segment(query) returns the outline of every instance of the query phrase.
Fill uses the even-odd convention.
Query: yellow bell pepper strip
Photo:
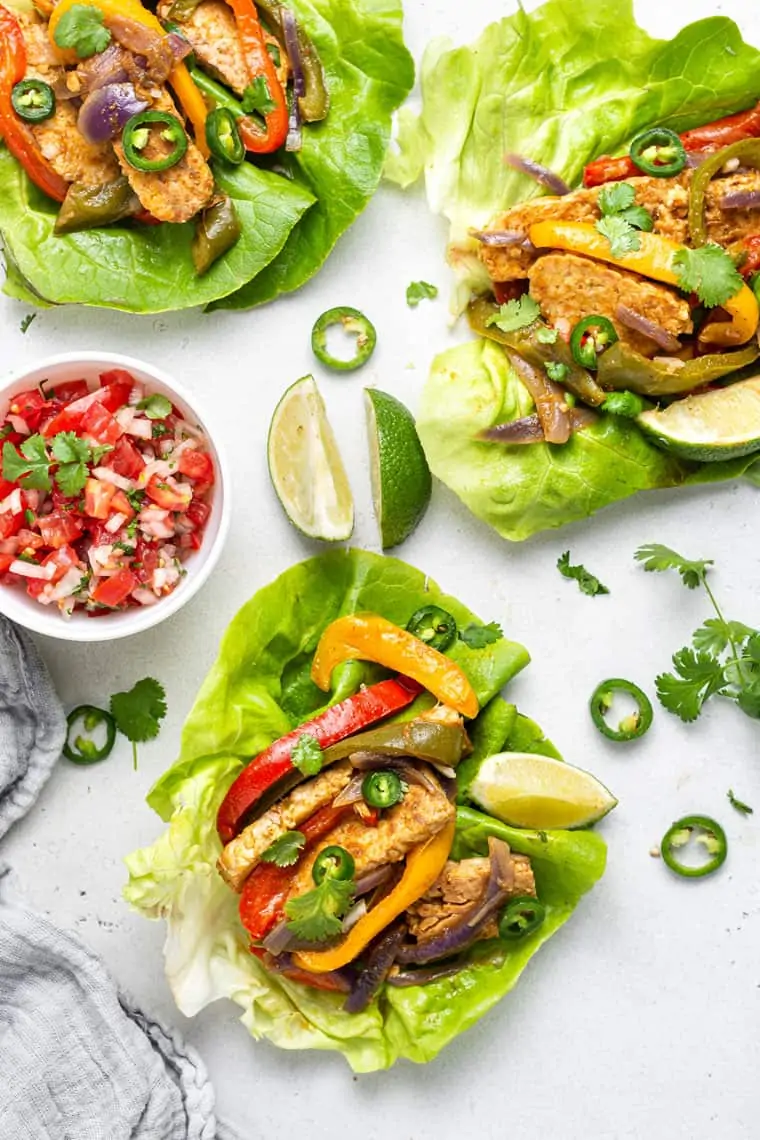
[[[171,71],[169,81],[187,117],[192,125],[196,145],[206,160],[210,154],[206,140],[205,126],[208,110],[202,94],[192,80],[184,62],[178,62]],[[167,33],[156,16],[144,8],[138,0],[84,0],[86,4],[101,11],[106,19],[110,16],[125,17],[150,29],[163,37]],[[55,44],[55,31],[62,16],[73,6],[83,0],[59,0],[52,12],[48,28],[48,32],[51,43]]]
[[[322,634],[312,663],[311,676],[315,684],[324,691],[329,691],[333,669],[345,660],[369,660],[418,681],[438,699],[470,719],[478,716],[479,702],[467,676],[457,664],[413,635],[380,616],[373,614],[355,614],[336,619]]]
[[[530,241],[538,248],[561,249],[606,262],[655,280],[678,287],[679,279],[672,266],[673,256],[684,247],[669,239],[651,232],[637,233],[641,248],[618,257],[612,255],[609,241],[593,224],[547,221],[531,225],[529,232]],[[731,317],[731,321],[707,324],[700,335],[701,342],[727,347],[746,343],[756,332],[760,318],[760,310],[754,293],[745,285],[721,306]]]
[[[417,900],[435,883],[449,858],[456,828],[456,820],[452,821],[425,843],[413,849],[407,857],[405,870],[396,887],[353,926],[341,943],[334,947],[321,951],[303,951],[293,955],[297,966],[311,973],[325,973],[338,969],[354,960],[375,937]]]

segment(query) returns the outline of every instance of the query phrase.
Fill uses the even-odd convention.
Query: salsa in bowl
[[[223,463],[195,403],[163,372],[132,358],[106,353],[79,353],[50,358],[11,379],[0,392],[0,612],[37,632],[77,641],[108,640],[145,630],[177,611],[203,584],[218,558],[228,528],[229,498]]]

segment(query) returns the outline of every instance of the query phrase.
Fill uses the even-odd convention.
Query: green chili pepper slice
[[[312,350],[316,358],[324,365],[338,371],[351,371],[359,368],[367,363],[375,349],[377,337],[376,331],[369,319],[357,309],[346,306],[339,306],[326,311],[317,320],[312,330],[311,341]],[[327,350],[327,333],[330,328],[340,324],[346,333],[356,335],[356,352],[354,356],[346,360],[335,357]]]
[[[597,314],[591,314],[577,323],[572,331],[570,339],[570,347],[573,358],[578,364],[587,369],[596,370],[598,366],[598,357],[619,339],[613,324],[608,318]]]
[[[616,678],[603,681],[595,690],[590,701],[590,709],[592,720],[599,731],[608,739],[618,742],[624,742],[637,739],[644,735],[651,726],[653,718],[653,709],[650,700],[640,688],[628,680]],[[616,730],[607,722],[606,716],[612,706],[614,692],[624,692],[632,696],[637,706],[636,711],[622,720]]]
[[[499,936],[506,940],[516,940],[521,939],[533,933],[543,925],[546,915],[546,910],[543,904],[537,898],[530,896],[520,896],[511,900],[505,908],[499,921]]]
[[[63,755],[75,764],[88,765],[106,759],[113,749],[116,736],[116,723],[110,713],[95,706],[83,705],[74,709],[67,717],[68,732],[63,748]],[[101,726],[105,726],[106,738],[102,745],[98,746],[92,736]],[[82,722],[83,733],[76,733],[78,722]]]
[[[239,165],[245,157],[245,147],[238,129],[235,116],[231,110],[225,107],[218,107],[208,114],[205,127],[206,139],[209,149],[214,156],[233,165]]]
[[[725,862],[728,851],[728,844],[725,832],[718,822],[709,817],[698,815],[691,815],[674,822],[663,837],[660,846],[661,855],[668,868],[682,877],[695,878],[703,877],[714,872]],[[702,864],[695,866],[686,865],[677,857],[677,852],[686,846],[692,838],[704,845],[706,852],[710,857]]]
[[[35,123],[43,121],[53,116],[56,106],[56,98],[53,88],[42,80],[33,78],[20,81],[13,86],[11,93],[11,101],[13,109],[19,117],[26,122]]]
[[[338,845],[331,845],[323,849],[315,859],[312,870],[312,876],[317,887],[326,879],[345,881],[353,879],[355,870],[355,862],[353,856],[344,848]]]
[[[427,606],[416,611],[408,621],[406,629],[420,640],[440,652],[444,652],[452,643],[457,636],[458,628],[455,619],[445,610],[437,606]]]
[[[727,162],[733,159],[739,159],[742,165],[760,169],[760,140],[755,138],[741,140],[709,156],[693,173],[690,184],[689,195],[688,225],[691,244],[696,247],[704,245],[708,239],[705,217],[705,195],[710,182],[722,169]]]
[[[398,774],[391,770],[378,770],[367,775],[362,784],[362,794],[365,801],[370,807],[378,809],[387,809],[402,801],[406,793],[406,786]]]
[[[680,173],[687,165],[686,151],[678,135],[667,128],[655,128],[641,132],[633,139],[630,149],[630,159],[643,173],[657,177],[671,177]]]
[[[138,113],[127,121],[122,134],[122,143],[126,160],[133,168],[143,172],[161,172],[178,164],[187,152],[188,140],[184,127],[177,117],[169,113],[149,110]],[[143,153],[151,140],[157,138],[169,145],[169,150],[150,159]]]

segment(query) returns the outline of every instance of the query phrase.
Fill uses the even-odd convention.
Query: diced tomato
[[[155,545],[148,544],[139,539],[135,550],[134,571],[142,585],[150,582],[154,571],[158,568],[159,558],[159,553]]]
[[[59,433],[71,431],[77,432],[81,424],[82,416],[83,412],[71,411],[72,406],[64,409],[42,425],[41,430],[45,438],[50,438]]]
[[[178,466],[179,472],[187,477],[210,486],[214,481],[214,467],[210,456],[206,453],[194,450],[187,450],[180,455]]]
[[[89,394],[89,388],[87,382],[83,379],[79,379],[65,382],[52,387],[49,391],[49,399],[54,399],[64,405],[68,404]]]
[[[0,574],[5,574],[8,570],[15,557],[13,554],[0,554]]]
[[[188,523],[192,524],[196,531],[200,531],[204,528],[210,514],[211,508],[207,503],[194,497],[187,509],[185,513],[185,517]]]
[[[65,544],[59,548],[53,551],[43,559],[42,563],[43,567],[52,564],[57,568],[51,582],[58,582],[67,572],[71,568],[81,565],[81,561],[77,555],[76,550],[71,546]]]
[[[46,545],[40,534],[25,528],[21,528],[16,535],[19,550],[36,550]]]
[[[26,591],[29,596],[36,599],[40,596],[48,584],[48,580],[38,579],[23,579],[26,583]]]
[[[85,514],[93,518],[106,520],[111,512],[111,503],[117,490],[114,486],[94,478],[88,478],[85,485]]]
[[[128,403],[132,391],[136,384],[135,379],[127,371],[120,369],[114,369],[100,374],[101,389],[99,391],[101,402],[109,411],[114,412]]]
[[[136,513],[132,507],[125,493],[121,490],[117,489],[111,500],[110,507],[111,514],[119,513],[125,516],[127,522],[134,518]]]
[[[114,445],[123,434],[123,430],[118,422],[111,413],[101,403],[95,402],[85,412],[82,418],[80,429],[82,435],[102,445]]]
[[[162,509],[179,512],[184,510],[189,506],[190,500],[187,495],[179,492],[168,482],[153,475],[146,487],[147,495]]]
[[[122,435],[109,455],[104,458],[104,465],[109,467],[117,473],[129,479],[136,479],[146,465],[139,451],[126,436]]]
[[[102,580],[92,594],[92,600],[101,605],[114,608],[122,604],[139,584],[138,579],[130,569],[122,569],[112,576]]]
[[[105,407],[108,412],[116,412],[127,400],[118,401],[119,389],[109,387],[89,392],[68,405],[44,425],[43,433],[47,439],[63,431],[79,432],[85,413],[95,405]]]
[[[740,273],[746,278],[751,276],[760,270],[760,234],[754,234],[744,238],[742,242],[742,251],[745,255],[743,262],[739,266]]]
[[[23,512],[19,513],[12,513],[10,510],[0,514],[0,541],[10,538],[16,535],[22,526],[24,519]]]
[[[9,410],[12,414],[20,416],[26,423],[32,433],[36,432],[47,403],[46,399],[39,390],[34,389],[20,393],[12,399]]]
[[[59,511],[54,511],[49,514],[38,519],[38,525],[44,544],[56,550],[81,537],[82,529],[79,520],[70,513]]]

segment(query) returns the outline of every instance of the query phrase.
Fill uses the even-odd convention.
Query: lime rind
[[[657,446],[684,459],[702,462],[716,462],[748,455],[760,450],[760,377],[753,377],[722,388],[689,396],[674,402],[665,408],[645,411],[635,419],[639,427]]]
[[[380,530],[382,547],[387,550],[405,541],[417,527],[428,507],[432,492],[432,476],[411,414],[404,404],[391,395],[377,389],[366,388],[365,394],[373,503]]]
[[[538,829],[574,829],[588,826],[600,820],[616,806],[618,801],[597,778],[585,770],[547,756],[531,753],[499,753],[484,760],[468,794],[482,809],[504,822],[516,827]]]

